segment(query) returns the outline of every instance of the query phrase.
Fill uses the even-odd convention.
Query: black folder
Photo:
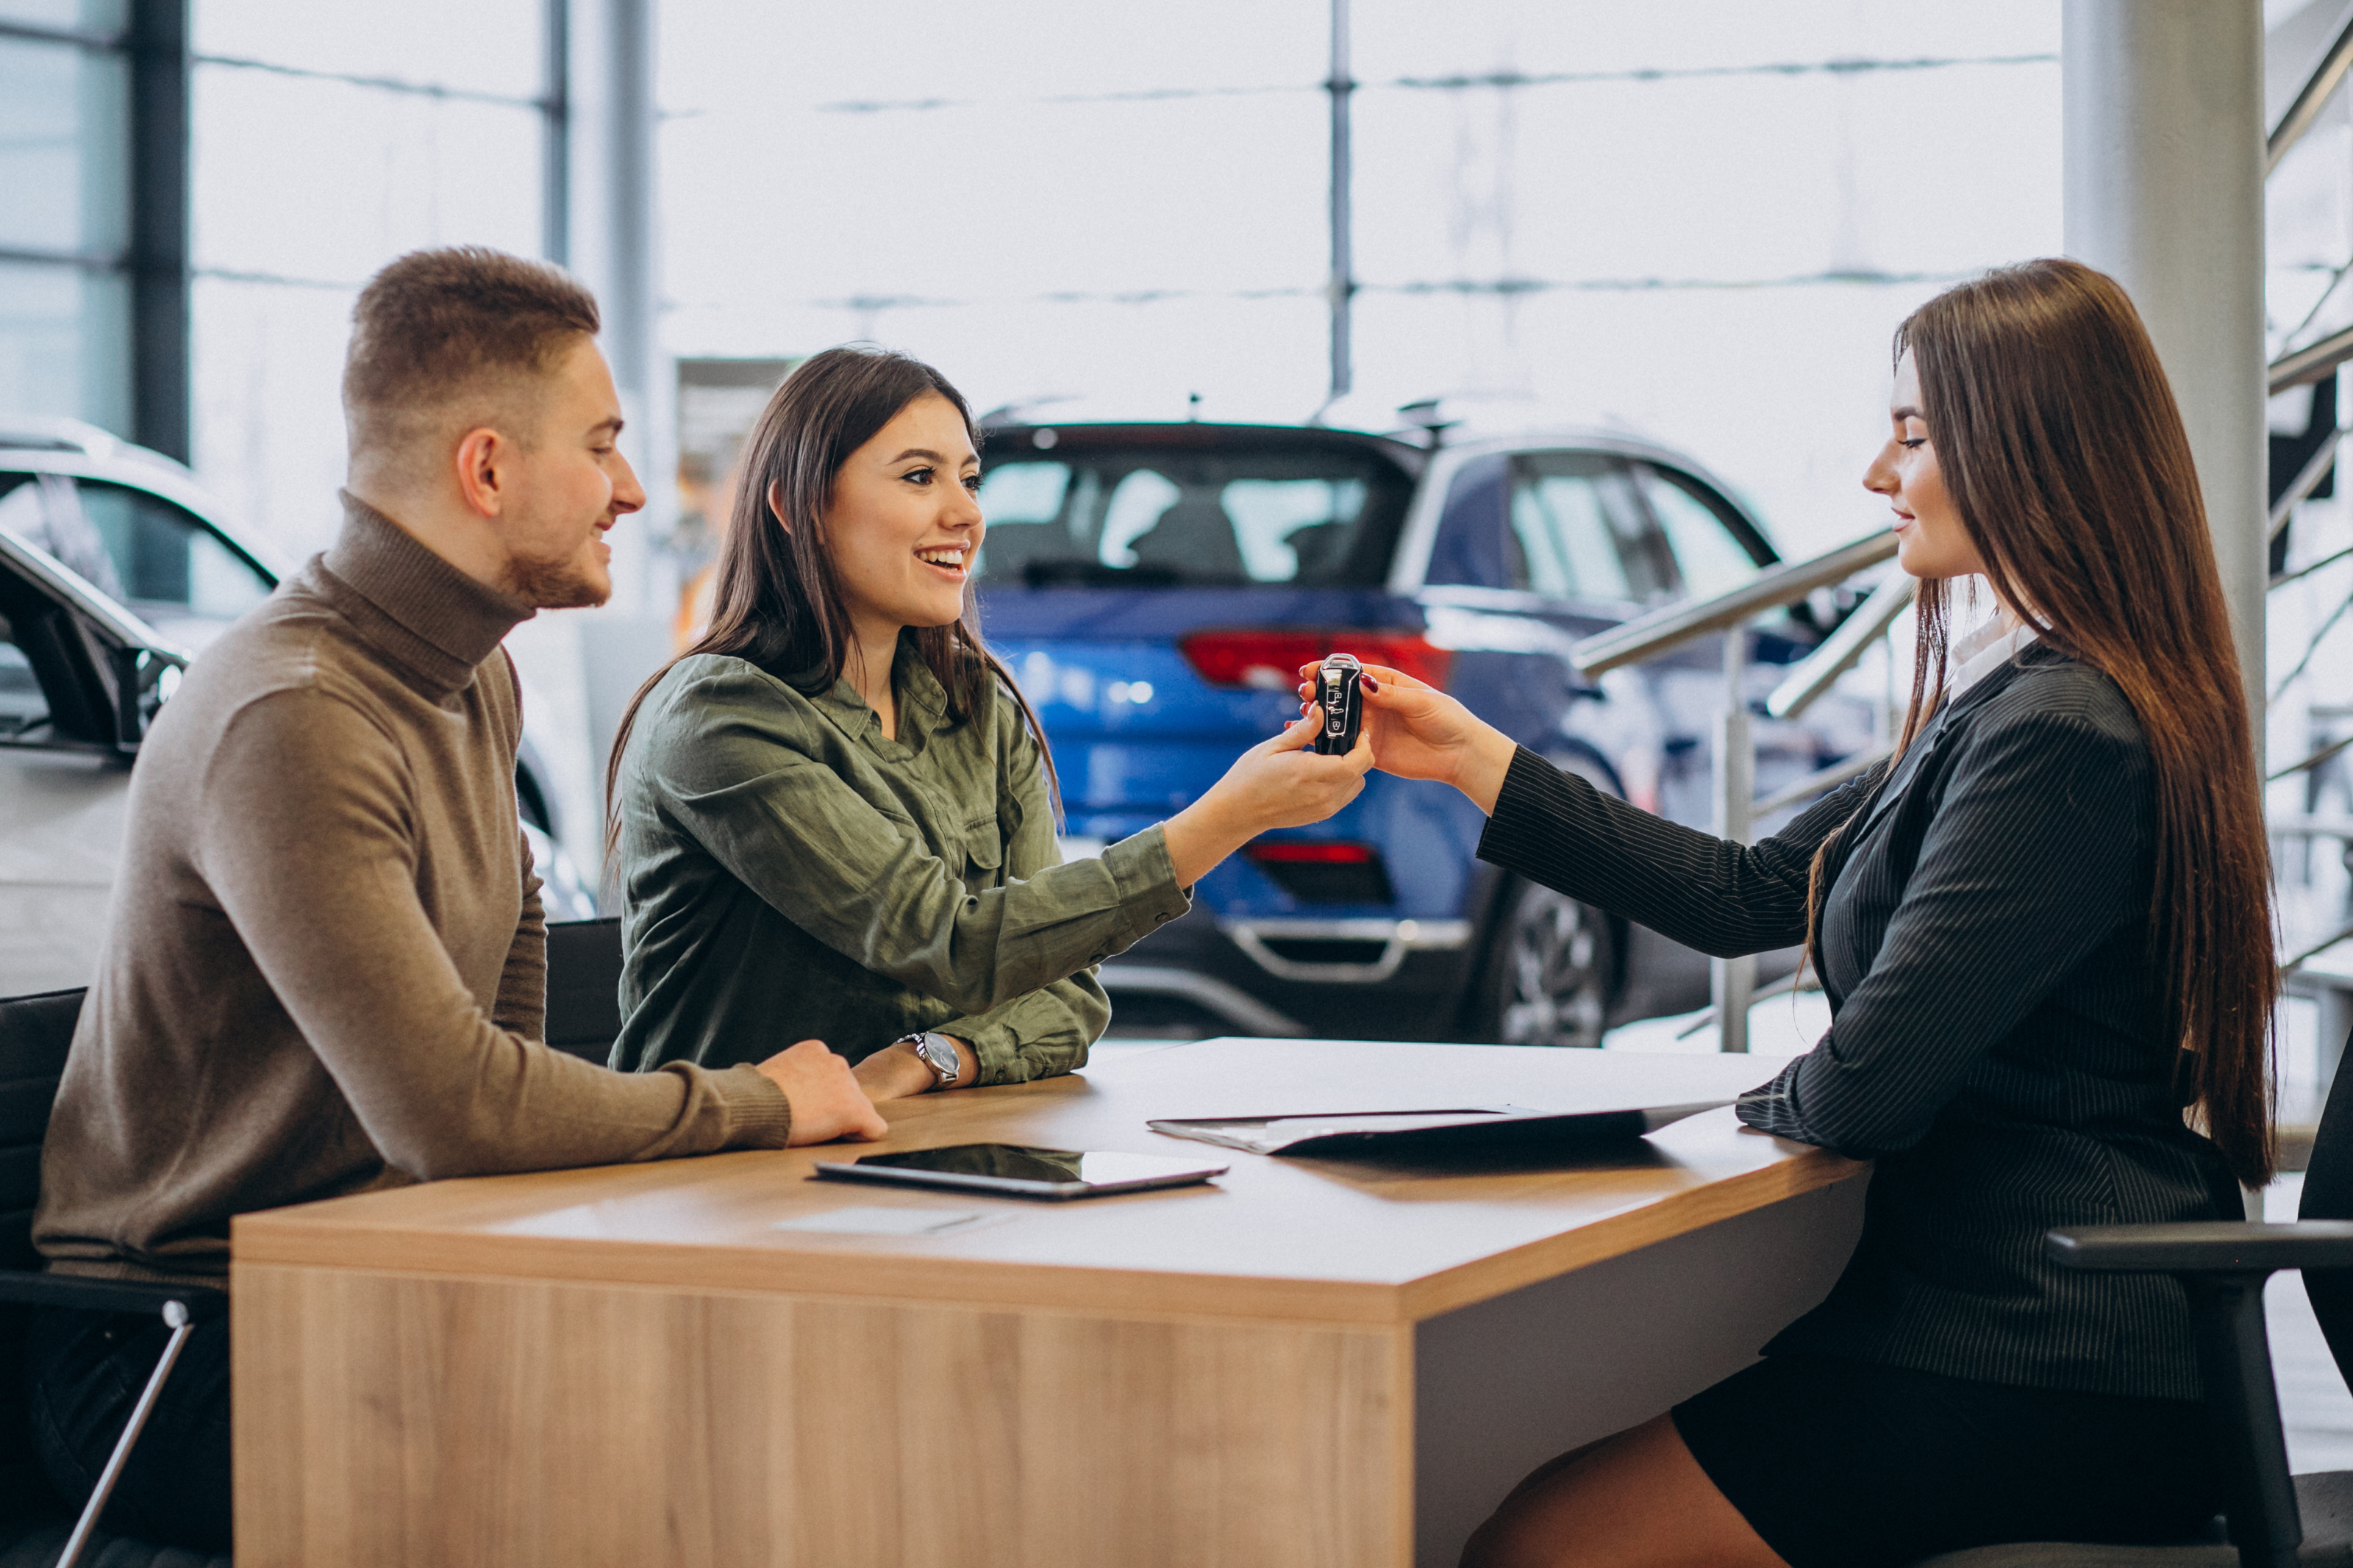
[[[1581,1150],[1627,1142],[1685,1117],[1735,1103],[1720,1100],[1672,1105],[1561,1112],[1504,1105],[1458,1109],[1156,1120],[1146,1122],[1152,1131],[1258,1153],[1293,1155],[1345,1155],[1494,1150]]]

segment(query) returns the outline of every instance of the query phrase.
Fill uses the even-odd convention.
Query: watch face
[[[916,1047],[918,1053],[940,1078],[943,1082],[954,1079],[961,1070],[961,1064],[954,1047],[948,1042],[936,1035],[926,1033],[917,1037]]]

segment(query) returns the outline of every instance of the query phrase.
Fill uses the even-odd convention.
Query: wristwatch
[[[932,1032],[917,1032],[903,1037],[892,1043],[911,1045],[916,1055],[936,1075],[934,1088],[945,1088],[955,1085],[962,1072],[962,1064],[955,1045],[945,1037]]]

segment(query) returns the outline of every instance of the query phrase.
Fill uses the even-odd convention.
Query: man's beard
[[[609,579],[602,584],[588,575],[578,556],[537,559],[517,556],[510,560],[508,593],[540,610],[602,605],[610,596]]]

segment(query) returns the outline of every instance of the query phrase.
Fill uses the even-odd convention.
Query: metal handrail
[[[2272,836],[2284,837],[2330,838],[2353,842],[2353,816],[2321,815],[2297,815],[2275,814],[2266,821],[2266,832]]]
[[[1752,1005],[1797,992],[1820,993],[1822,989],[1820,977],[1808,964],[1801,964],[1799,969],[1755,990],[1750,999]],[[1715,1009],[1712,1005],[1694,1016],[1689,1023],[1673,1037],[1679,1042],[1716,1023]]]
[[[2267,371],[2267,392],[2274,396],[2293,387],[2322,380],[2348,360],[2353,358],[2353,327],[2347,327],[2303,349],[2288,353],[2271,363]]]
[[[2353,555],[2353,547],[2347,547],[2296,567],[2282,571],[2270,579],[2267,589],[2276,589],[2305,577]]]
[[[2321,765],[2353,745],[2353,736],[2348,736],[2323,747],[2306,757],[2270,773],[2265,780],[2266,784],[2274,783]]]
[[[2353,6],[2342,17],[2337,37],[2267,139],[2265,170],[2266,178],[2276,168],[2286,153],[2316,122],[2328,98],[2353,65]]]
[[[2341,942],[2353,938],[2353,924],[2348,924],[2335,931],[2326,938],[2281,961],[2279,966],[2283,972],[2295,973],[2313,958]]]
[[[1588,679],[1656,657],[1713,633],[1734,631],[1723,639],[1725,706],[1717,721],[1713,750],[1715,833],[1729,843],[1747,843],[1760,812],[1754,787],[1755,748],[1746,689],[1748,638],[1736,630],[1756,616],[1782,607],[1893,558],[1899,545],[1892,531],[1879,531],[1808,560],[1775,566],[1733,590],[1696,603],[1673,605],[1572,646],[1568,658]],[[1710,959],[1711,1010],[1719,1030],[1719,1050],[1736,1054],[1746,1051],[1748,1014],[1756,992],[1754,955]],[[1809,668],[1827,683],[1894,619],[1895,592],[1883,585],[1857,613],[1876,624],[1876,632],[1857,634],[1859,640],[1838,641],[1822,665]],[[1875,758],[1823,771],[1767,798],[1772,806],[1792,802],[1816,787],[1827,787],[1871,765]]]
[[[1751,807],[1752,819],[1765,817],[1783,808],[1827,792],[1862,774],[1892,756],[1892,748],[1881,747],[1806,775],[1771,795],[1756,799]]]
[[[2296,507],[2305,502],[2335,466],[2339,444],[2348,432],[2340,428],[2317,448],[2294,480],[2272,509],[2268,519],[2267,538],[2275,541],[2289,521]]]
[[[2292,669],[2271,689],[2266,698],[2266,708],[2277,703],[2280,699],[2306,670],[2322,645],[2337,624],[2353,606],[2353,599],[2348,599],[2331,611],[2310,638],[2307,647]]]
[[[1915,601],[1918,580],[1900,571],[1883,583],[1812,652],[1796,665],[1767,700],[1767,713],[1777,719],[1792,719],[1800,715],[1835,683]]]
[[[2295,143],[2317,122],[2327,102],[2353,68],[2353,3],[2341,9],[2332,41],[2267,139],[2264,174],[2267,179]],[[2347,327],[2273,362],[2267,368],[2267,390],[2272,395],[2326,379],[2353,359],[2353,327]],[[2275,549],[2294,511],[2337,466],[2339,446],[2347,432],[2339,429],[2314,454],[2269,512],[2267,534]],[[2281,838],[2353,838],[2353,820],[2339,816],[2279,814],[2270,816],[2266,830]],[[2342,603],[2327,618],[2289,676],[2267,695],[2266,706],[2275,703],[2311,665],[2319,646],[2347,612]],[[2267,784],[2310,772],[2353,747],[2353,736],[2320,747],[2312,753],[2269,774]],[[2294,974],[2323,952],[2353,937],[2353,925],[2346,925],[2281,960],[2282,971]],[[2353,551],[2339,550],[2301,566],[2273,574],[2267,586],[2274,590],[2339,561]],[[2291,335],[2301,333],[2344,279],[2347,270],[2341,268]]]
[[[1570,649],[1570,658],[1581,674],[1591,677],[1647,660],[1696,638],[1742,624],[1756,616],[1790,604],[1820,588],[1835,585],[1859,572],[1894,556],[1899,543],[1892,531],[1880,531],[1809,560],[1775,566],[1738,587],[1707,600],[1671,605],[1578,642]]]

